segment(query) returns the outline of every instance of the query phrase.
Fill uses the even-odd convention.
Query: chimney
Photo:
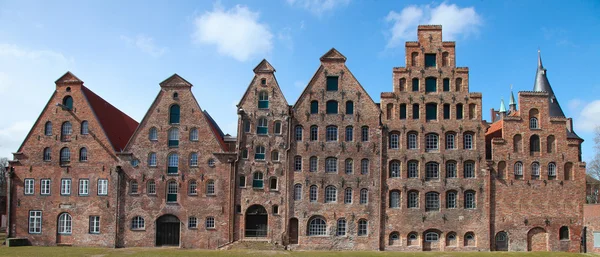
[[[573,122],[572,118],[567,118],[567,124],[566,122],[567,130],[572,133],[573,131]]]

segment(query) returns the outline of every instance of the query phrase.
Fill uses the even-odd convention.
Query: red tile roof
[[[224,151],[227,152],[229,151],[227,145],[224,141],[224,134],[218,125],[206,110],[203,111],[203,112],[205,116],[209,122],[208,122],[212,131],[217,138],[219,143]]]
[[[502,120],[495,122],[491,124],[491,125],[488,129],[485,134],[486,136],[494,133],[498,131],[501,131],[503,127],[503,120]]]
[[[93,111],[115,151],[119,152],[124,149],[128,141],[138,126],[138,122],[134,120],[126,114],[122,112],[86,87],[82,85],[82,91],[87,99]]]

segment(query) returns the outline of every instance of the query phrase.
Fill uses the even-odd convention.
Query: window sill
[[[251,189],[256,190],[264,190],[264,187],[258,188],[259,187],[254,187]]]
[[[179,203],[177,202],[166,202],[167,205],[179,205]]]
[[[195,197],[199,195],[196,193],[191,193],[193,194],[188,194],[188,196],[192,196]]]
[[[217,195],[215,194],[206,194],[207,197],[214,197]]]
[[[138,232],[144,232],[147,230],[145,228],[133,229],[134,228],[130,229],[131,231]]]
[[[167,176],[177,176],[180,174],[178,173],[167,173]]]
[[[188,230],[198,230],[198,227],[188,227]]]
[[[212,227],[214,228],[206,228],[206,230],[212,231],[216,231],[216,228]]]

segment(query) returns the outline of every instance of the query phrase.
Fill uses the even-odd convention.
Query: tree
[[[0,195],[2,195],[5,189],[7,180],[7,176],[8,170],[7,171],[8,165],[8,158],[4,157],[1,157],[0,160]]]
[[[595,153],[594,157],[587,167],[587,173],[596,178],[600,180],[600,126],[599,126],[595,128],[594,147]]]

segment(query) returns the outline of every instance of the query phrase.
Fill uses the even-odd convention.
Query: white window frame
[[[369,174],[370,164],[370,160],[365,158],[361,160],[361,174],[364,175]]]
[[[24,182],[24,194],[27,195],[33,195],[35,192],[35,180],[33,179],[25,179]]]
[[[309,189],[309,201],[312,202],[317,202],[318,200],[318,187],[315,185],[311,185]]]
[[[390,200],[389,208],[400,208],[400,192],[395,190],[390,192],[390,197],[389,202]]]
[[[335,186],[327,186],[325,189],[325,203],[333,203],[337,202],[337,190]]]
[[[318,126],[311,126],[310,129],[310,138],[309,136],[310,141],[317,141],[318,139]]]
[[[336,173],[338,172],[337,167],[338,162],[337,158],[333,157],[327,157],[326,160],[325,172],[328,173]]]
[[[368,204],[369,197],[368,196],[368,189],[364,188],[360,190],[360,197],[359,202],[361,205],[365,205]]]
[[[208,229],[215,229],[216,224],[215,219],[214,217],[207,217],[206,220],[205,225],[207,230]]]
[[[418,178],[419,176],[419,163],[416,161],[409,161],[407,165],[407,177],[410,178]]]
[[[51,193],[51,180],[49,179],[41,179],[40,182],[40,194],[43,195],[50,195]]]
[[[469,133],[465,133],[464,136],[464,149],[468,150],[472,150],[474,149],[473,144],[473,135]]]
[[[348,142],[352,142],[353,140],[353,127],[351,126],[347,126],[345,132],[345,141]]]
[[[89,219],[89,233],[92,234],[100,234],[100,217],[98,216],[90,216]]]
[[[401,174],[401,165],[399,161],[392,161],[390,164],[390,178],[400,178]]]
[[[346,236],[346,231],[347,223],[345,219],[343,218],[339,218],[341,219],[338,219],[337,223],[336,236]]]
[[[452,149],[456,149],[456,143],[455,139],[456,135],[453,133],[450,133],[446,134],[446,149],[450,150]]]
[[[412,149],[418,149],[418,134],[413,132],[409,132],[407,136],[407,149],[411,150]]]
[[[79,195],[81,195],[85,196],[89,195],[89,179],[80,179],[79,182]]]
[[[345,174],[352,174],[353,172],[353,159],[349,158],[345,160]]]
[[[65,178],[61,179],[61,189],[60,194],[63,195],[71,195],[72,183],[71,179],[63,179]]]
[[[145,230],[145,222],[144,218],[140,216],[135,216],[137,217],[132,218],[131,225],[131,229],[134,230]]]
[[[427,152],[434,151],[439,151],[439,137],[438,135],[434,133],[429,133],[431,134],[426,134],[426,150]]]
[[[188,219],[188,228],[194,229],[198,227],[198,221],[197,217],[193,216],[190,216]]]
[[[300,183],[294,185],[294,200],[297,201],[301,201],[302,199],[302,184],[298,184]]]
[[[318,170],[318,157],[314,156],[311,156],[309,159],[309,172],[317,172]]]
[[[58,224],[58,234],[72,234],[72,216],[68,213],[62,213],[59,215]]]
[[[349,187],[345,189],[344,196],[344,203],[347,204],[352,204],[352,198],[353,192],[352,188]]]
[[[198,153],[194,152],[193,151],[190,155],[190,166],[195,167],[199,166],[198,165]]]
[[[99,179],[98,182],[98,189],[97,194],[100,195],[108,195],[108,179]]]
[[[148,166],[152,167],[156,167],[157,165],[157,154],[155,152],[151,152],[148,157]]]
[[[155,195],[156,193],[156,182],[154,180],[150,180],[149,182],[148,180],[147,189],[147,194],[151,195]]]
[[[398,133],[394,132],[390,133],[390,144],[389,148],[392,149],[399,149],[399,141],[400,135]]]
[[[325,220],[319,217],[314,217],[316,218],[312,218],[309,222],[308,236],[323,236],[327,235],[326,230],[327,232],[327,224]]]
[[[458,201],[457,200],[457,193],[453,191],[449,191],[446,195],[446,208],[449,209],[456,209]]]
[[[298,172],[302,171],[302,157],[300,156],[295,156],[294,159],[294,171]]]
[[[368,221],[364,219],[360,219],[358,222],[358,228],[357,235],[360,236],[367,236],[368,234]]]
[[[190,141],[197,141],[199,140],[199,136],[198,129],[196,128],[192,128],[190,131]]]
[[[40,210],[31,210],[33,211],[29,211],[29,221],[28,230],[29,234],[41,234],[42,232],[42,211]]]
[[[326,141],[329,142],[338,141],[338,130],[337,126],[327,126],[326,129]]]

